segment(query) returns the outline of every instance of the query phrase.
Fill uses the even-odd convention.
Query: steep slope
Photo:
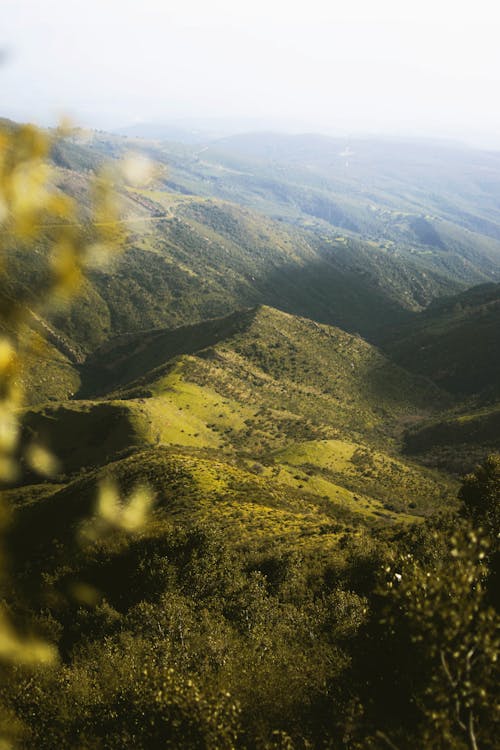
[[[496,236],[493,194],[498,166],[494,155],[436,144],[363,141],[352,145],[353,156],[345,167],[345,145],[338,140],[313,136],[293,137],[261,135],[222,140],[203,149],[133,140],[133,149],[149,156],[158,168],[156,179],[145,189],[122,186],[120,199],[129,237],[123,254],[112,266],[90,269],[80,294],[69,310],[35,311],[52,332],[51,345],[67,359],[67,348],[88,353],[113,336],[150,327],[176,326],[226,314],[243,306],[266,304],[359,334],[381,343],[387,329],[401,324],[433,299],[495,277],[499,270],[500,242]],[[93,174],[106,160],[116,161],[130,151],[131,140],[102,133],[76,133],[53,147],[59,189],[76,197],[85,217],[90,205],[89,185]],[[7,305],[26,291],[39,289],[45,274],[44,258],[50,238],[50,231],[32,254],[16,246],[4,249],[9,275],[0,294],[0,304]],[[47,387],[34,369],[28,379],[33,402],[74,393],[75,374],[61,371],[60,386]],[[56,382],[59,355],[50,356]],[[469,184],[461,176],[461,169],[469,170]],[[458,219],[469,215],[466,225]]]
[[[407,369],[427,376],[443,388],[457,394],[466,395],[482,393],[490,397],[499,397],[500,390],[500,283],[477,286],[456,296],[434,302],[427,310],[415,316],[392,335],[385,347],[392,357]]]
[[[417,426],[407,431],[404,441],[404,450],[407,455],[412,455],[425,464],[459,475],[470,472],[489,455],[500,451],[500,403],[496,402],[489,405],[472,408],[472,405],[464,406],[459,410],[443,414],[438,418]]]
[[[171,159],[170,169],[146,189],[122,187],[123,217],[131,232],[123,255],[112,267],[91,269],[79,297],[69,310],[52,310],[45,319],[36,309],[32,327],[49,335],[46,372],[30,367],[25,379],[32,402],[73,395],[80,381],[77,401],[31,411],[30,436],[44,433],[61,455],[64,473],[76,481],[78,474],[154,446],[192,452],[199,460],[219,454],[225,464],[323,501],[350,507],[359,517],[385,514],[387,521],[415,505],[415,514],[426,513],[439,505],[448,482],[398,457],[404,428],[449,406],[449,400],[436,386],[399,368],[353,331],[378,341],[389,328],[412,331],[415,311],[434,297],[495,273],[497,246],[494,231],[466,236],[450,211],[436,211],[440,199],[418,197],[414,190],[396,201],[396,185],[408,184],[418,167],[403,160],[400,174],[393,156],[382,170],[380,156],[347,175],[323,158],[333,144],[319,140],[312,150],[306,137],[298,157],[291,151],[269,163],[258,155],[228,155],[227,143],[209,148],[203,158],[158,144],[139,143],[138,148],[163,165]],[[60,190],[73,194],[87,207],[90,174],[105,160],[119,158],[129,148],[125,139],[77,134],[54,152]],[[11,274],[1,296],[5,305],[22,289],[34,289],[43,277],[49,234],[34,253],[22,253],[17,246],[6,249]],[[425,175],[442,197],[448,160],[433,183],[434,161]],[[365,183],[375,166],[382,172],[369,189]],[[81,440],[63,442],[68,430],[81,434]],[[210,321],[244,305],[252,309]],[[181,172],[192,184],[174,181]],[[268,302],[286,312],[261,306]],[[84,366],[79,361],[92,351]]]
[[[27,416],[27,439],[39,438],[59,455],[62,465],[58,482],[70,477],[77,488],[80,476],[121,459],[124,466],[134,466],[138,477],[156,486],[162,469],[155,456],[167,455],[176,466],[190,466],[190,501],[181,505],[186,518],[216,511],[235,537],[242,515],[254,519],[264,538],[281,524],[304,527],[304,537],[319,539],[324,532],[313,528],[331,528],[328,518],[357,525],[404,522],[452,502],[453,482],[398,456],[399,437],[405,424],[431,414],[447,399],[435,387],[391,364],[380,352],[359,337],[263,306],[197,325],[173,330],[155,330],[120,337],[97,350],[81,373],[88,397],[99,392],[100,399],[77,401],[32,410]],[[27,475],[23,481],[34,483],[33,475]]]
[[[400,420],[413,413],[430,411],[446,402],[446,397],[426,381],[413,376],[391,363],[376,349],[358,336],[263,306],[259,306],[227,317],[172,331],[147,331],[121,338],[95,352],[82,372],[84,383],[97,384],[97,393],[120,389],[123,394],[134,380],[133,390],[159,389],[158,383],[170,376],[171,366],[166,362],[177,355],[198,354],[194,357],[183,358],[177,365],[201,386],[209,383],[228,392],[253,388],[257,399],[266,401],[269,407],[287,409],[314,417],[329,417],[331,422],[359,431],[362,435],[387,436],[395,433]]]
[[[88,352],[112,336],[148,327],[181,325],[228,313],[243,305],[270,304],[329,323],[337,323],[352,331],[373,333],[382,326],[404,319],[406,313],[399,294],[389,284],[384,288],[373,252],[366,253],[366,262],[362,261],[361,250],[340,241],[333,243],[313,241],[304,232],[227,204],[160,193],[156,196],[158,208],[147,209],[131,200],[126,212],[130,219],[131,232],[123,253],[107,268],[90,269],[78,297],[68,309],[50,311],[46,322],[55,333],[76,349]],[[16,247],[6,250],[9,277],[1,294],[3,304],[8,305],[26,291],[43,285],[47,239],[39,244],[36,253],[27,253]],[[359,272],[356,263],[374,271],[369,277]],[[159,210],[166,212],[161,217],[153,215]],[[148,198],[142,191],[141,200]]]

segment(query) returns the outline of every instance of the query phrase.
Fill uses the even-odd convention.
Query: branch
[[[458,684],[458,680],[454,680],[450,670],[443,650],[440,650],[440,658],[443,669],[448,680],[454,691]],[[455,717],[458,724],[461,729],[465,732],[467,732],[467,728],[466,724],[462,720],[460,715],[461,707],[460,701],[457,696],[455,699]]]
[[[385,742],[388,747],[392,750],[399,750],[399,749],[390,739],[385,733],[380,730],[377,730],[375,735]]]
[[[479,750],[475,733],[474,722],[474,717],[472,709],[470,709],[469,714],[468,729],[468,733],[471,750]]]
[[[440,652],[440,658],[443,669],[448,680],[450,684],[455,689],[457,685],[457,681],[453,679],[452,675],[447,663],[445,655],[443,650],[441,648]]]

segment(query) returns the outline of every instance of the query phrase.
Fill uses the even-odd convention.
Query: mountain
[[[3,345],[3,365],[26,389],[15,467],[20,469],[2,495],[11,517],[1,552],[8,561],[0,619],[4,681],[0,693],[0,726],[12,728],[22,747],[70,747],[79,736],[88,747],[259,747],[422,746],[446,736],[453,745],[466,743],[460,712],[449,698],[448,662],[459,675],[476,646],[481,673],[463,688],[481,693],[480,712],[492,713],[484,698],[496,682],[490,664],[497,573],[494,524],[499,464],[494,457],[464,482],[459,502],[457,476],[499,446],[498,369],[498,243],[492,195],[496,158],[430,144],[344,144],[335,162],[339,142],[315,137],[247,136],[198,145],[134,141],[137,150],[153,159],[156,175],[146,189],[122,184],[120,198],[127,239],[112,263],[89,266],[78,298],[37,305],[46,277],[52,226],[34,247],[6,242],[0,311],[21,313],[19,370],[12,369],[11,347]],[[86,237],[91,238],[91,185],[95,174],[109,159],[117,167],[131,140],[100,133],[77,133],[53,149],[57,189],[78,199]],[[479,744],[493,747],[496,734],[480,713]],[[10,446],[18,423],[6,408],[3,441]],[[62,657],[45,670],[30,663],[46,654]],[[11,313],[0,326],[10,339],[17,335]],[[480,534],[471,533],[466,517],[472,507]]]
[[[460,206],[463,220],[463,201],[485,220],[495,220],[489,195],[495,186],[496,155],[439,143],[365,140],[347,145],[341,140],[309,135],[249,134],[211,141],[201,149],[164,142],[136,142],[133,148],[149,156],[160,170],[149,188],[121,187],[122,212],[130,234],[124,252],[109,266],[90,269],[80,294],[69,309],[33,310],[26,324],[32,338],[20,375],[30,404],[94,396],[112,388],[124,389],[123,372],[112,363],[121,345],[129,373],[145,382],[147,370],[168,365],[173,356],[190,355],[225,339],[216,326],[232,325],[230,317],[220,324],[210,320],[246,306],[267,305],[354,333],[382,346],[386,354],[405,369],[428,378],[458,399],[480,391],[483,398],[494,398],[498,381],[497,336],[498,284],[488,283],[458,293],[462,285],[494,276],[499,256],[494,232],[478,222],[468,230],[448,206]],[[128,138],[76,131],[72,138],[55,143],[53,154],[59,189],[76,197],[85,212],[90,206],[89,187],[93,172],[107,161],[120,159],[130,147]],[[50,232],[34,254],[8,248],[9,275],[1,293],[4,306],[41,282]],[[274,340],[277,350],[259,348],[259,367],[276,365],[280,342]],[[301,353],[303,370],[318,368],[316,353]],[[285,351],[279,364],[282,374],[289,373],[295,352]],[[356,374],[351,368],[352,382],[337,400],[347,406]],[[337,372],[340,362],[329,362],[324,371]],[[341,417],[356,432],[354,415]],[[133,356],[138,335],[141,339],[141,353]],[[470,172],[470,185],[462,180],[463,168]],[[442,396],[440,409],[448,409],[450,400]],[[387,419],[394,422],[391,405],[386,410]],[[464,403],[463,414],[477,406]],[[272,326],[260,338],[272,337]],[[243,325],[237,312],[233,324]],[[40,335],[48,340],[40,350]],[[341,409],[330,413],[337,420]]]
[[[125,248],[112,264],[89,269],[79,296],[68,309],[30,310],[23,339],[30,340],[20,376],[30,404],[94,396],[111,387],[120,390],[126,385],[114,371],[113,358],[121,345],[130,373],[145,382],[147,370],[168,365],[173,356],[191,355],[225,338],[212,319],[238,309],[263,304],[325,324],[332,324],[382,346],[388,356],[409,371],[428,378],[458,399],[480,392],[482,398],[496,398],[498,380],[498,284],[491,283],[458,292],[464,284],[495,276],[499,255],[495,231],[478,220],[470,230],[457,223],[466,199],[477,216],[494,223],[493,205],[489,197],[495,187],[496,156],[444,143],[360,140],[347,145],[339,139],[309,135],[249,134],[213,140],[194,152],[192,146],[142,140],[133,146],[151,159],[158,169],[154,182],[145,189],[122,185],[120,198],[129,236]],[[53,152],[58,188],[76,197],[84,213],[90,209],[90,183],[94,172],[107,161],[121,159],[130,147],[128,138],[75,130],[73,137],[55,144]],[[18,247],[6,248],[9,273],[0,295],[5,306],[43,282],[45,253],[50,241],[50,230],[33,253],[20,252]],[[297,357],[292,349],[276,360],[281,343],[274,340],[277,350],[259,348],[259,368],[278,364],[285,375]],[[315,351],[309,357],[302,353],[303,372],[318,367]],[[341,417],[365,437],[353,415]],[[141,354],[133,356],[137,334],[141,339]],[[441,410],[450,407],[449,398],[441,396]],[[349,389],[357,378],[354,361]],[[464,415],[477,405],[463,403]],[[391,405],[386,410],[387,419],[394,422]],[[465,168],[471,177],[467,185],[462,177]],[[272,337],[271,326],[259,338]],[[336,373],[340,362],[327,364]],[[367,370],[360,380],[375,377]],[[101,368],[103,351],[109,359]],[[48,341],[41,350],[41,336]]]
[[[500,451],[500,403],[496,401],[488,405],[478,406],[466,405],[409,429],[404,437],[404,452],[426,465],[460,476],[470,472],[488,456]]]
[[[172,330],[153,330],[119,337],[96,350],[81,369],[82,398],[54,405],[46,404],[26,413],[25,441],[42,440],[62,461],[57,482],[68,486],[57,489],[53,502],[76,503],[77,517],[84,516],[79,496],[96,472],[115,472],[126,488],[132,486],[127,471],[157,490],[160,501],[166,491],[171,512],[200,520],[215,507],[230,536],[235,535],[243,513],[266,515],[255,541],[264,544],[272,527],[281,524],[284,537],[299,521],[309,544],[319,542],[332,523],[363,525],[404,522],[452,502],[453,482],[398,455],[403,426],[437,412],[447,397],[432,385],[394,365],[369,343],[340,330],[261,306],[204,323]],[[36,477],[28,471],[23,479],[29,493],[43,492],[42,514],[51,507]],[[181,493],[168,488],[170,472],[181,472],[187,483]]]
[[[480,394],[491,399],[500,397],[500,283],[476,286],[455,296],[434,301],[426,310],[414,316],[398,330],[390,333],[386,349],[394,359],[407,369],[428,377],[445,390],[463,396]]]
[[[33,402],[75,393],[79,376],[75,362],[115,335],[148,328],[196,323],[248,305],[265,304],[347,330],[384,345],[390,332],[416,320],[412,314],[426,308],[433,300],[460,292],[466,286],[496,279],[500,265],[500,242],[496,237],[493,195],[498,159],[492,154],[422,142],[362,141],[349,145],[349,166],[345,167],[345,142],[325,137],[266,134],[219,139],[201,148],[164,142],[134,141],[133,148],[152,159],[158,175],[148,188],[121,187],[120,198],[129,236],[124,252],[109,266],[90,269],[80,294],[69,310],[33,310],[39,327],[50,333],[50,347],[44,354],[50,373],[28,367],[24,375]],[[76,197],[84,213],[89,211],[91,175],[109,160],[116,162],[131,150],[130,139],[104,133],[76,131],[71,138],[55,143],[53,153],[58,189]],[[43,282],[44,256],[50,240],[50,231],[34,253],[24,253],[17,247],[5,248],[9,271],[0,302],[8,306],[22,294],[35,292]],[[471,175],[467,185],[461,176],[464,169]],[[464,227],[464,214],[476,217]]]
[[[230,383],[235,379],[258,385],[258,398],[268,398],[270,406],[275,399],[277,407],[296,403],[310,415],[320,413],[324,419],[332,409],[332,423],[358,425],[363,434],[390,435],[393,423],[409,412],[431,410],[446,401],[446,396],[426,381],[418,379],[394,365],[375,348],[359,337],[348,334],[343,330],[293,316],[262,305],[227,317],[173,330],[152,330],[120,337],[96,350],[82,369],[82,395],[90,396],[105,392],[121,393],[138,388],[144,390],[162,378],[163,369],[174,357],[177,361],[185,355],[196,355],[196,364],[187,365],[189,372],[202,384],[208,376],[220,389],[225,381],[228,389],[237,392],[238,387],[231,388]],[[218,370],[217,374],[208,375],[211,370]]]
[[[378,243],[393,256],[403,255],[407,261],[457,283],[480,283],[498,278],[500,233],[496,206],[500,161],[498,154],[438,142],[379,139],[337,139],[324,136],[251,133],[208,142],[202,149],[176,148],[167,144],[155,151],[158,159],[170,160],[173,182],[197,193],[227,199],[289,222],[305,225],[309,231],[318,232],[333,225],[354,236]]]

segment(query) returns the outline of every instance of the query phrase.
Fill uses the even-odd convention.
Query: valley
[[[62,661],[35,678],[9,670],[0,698],[38,748],[176,747],[269,750],[384,747],[381,726],[404,748],[425,746],[429,710],[414,718],[416,690],[425,706],[431,688],[420,688],[419,668],[436,680],[432,637],[410,631],[421,617],[442,617],[459,625],[445,646],[453,660],[461,638],[467,643],[470,590],[494,601],[495,552],[469,552],[480,536],[466,524],[494,528],[500,442],[500,222],[495,198],[500,179],[499,154],[425,141],[344,141],[313,135],[250,134],[204,142],[170,142],[75,130],[51,149],[55,194],[75,199],[82,212],[76,228],[95,252],[86,254],[77,293],[42,300],[60,219],[41,224],[40,238],[33,246],[14,237],[5,243],[0,302],[2,337],[16,342],[19,364],[14,383],[24,394],[14,458],[18,469],[2,492],[12,517],[5,539],[10,578],[4,594],[20,628],[40,632]],[[111,254],[100,253],[93,204],[94,178],[104,164],[118,167],[132,150],[149,163],[152,176],[145,186],[118,183],[119,239]],[[423,589],[434,597],[429,616],[425,605],[407,621]],[[433,581],[449,583],[461,610],[447,617],[456,600]],[[407,701],[395,726],[393,702]]]
[[[132,465],[156,489],[158,467],[167,461],[190,474],[188,495],[171,512],[186,519],[216,517],[231,538],[242,534],[248,513],[259,545],[266,546],[278,529],[295,528],[285,547],[298,545],[297,528],[307,544],[330,550],[342,528],[398,526],[456,507],[457,478],[498,447],[499,319],[500,285],[486,279],[500,277],[500,249],[485,183],[474,193],[452,166],[457,147],[420,144],[359,142],[348,166],[339,161],[340,143],[330,139],[250,135],[220,140],[193,153],[192,146],[138,140],[133,147],[156,164],[154,186],[122,188],[122,211],[129,238],[123,251],[109,266],[91,268],[69,312],[33,312],[21,376],[31,405],[25,420],[25,441],[39,440],[58,457],[57,492],[72,492],[85,477]],[[56,144],[53,155],[60,188],[89,202],[89,171],[127,154],[130,139],[103,134],[77,135]],[[16,284],[35,284],[43,265],[43,246],[35,256],[11,252],[6,299],[16,295]],[[449,201],[469,201],[478,218],[471,228],[438,197],[446,174]],[[34,473],[27,469],[24,493],[46,497]],[[481,170],[486,154],[463,152],[469,168]],[[421,180],[432,179],[426,197],[413,186],[417,172]],[[326,548],[325,529],[337,528]],[[396,194],[407,198],[395,208]]]

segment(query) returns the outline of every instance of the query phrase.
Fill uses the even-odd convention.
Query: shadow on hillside
[[[263,303],[290,313],[309,318],[318,322],[336,326],[350,333],[358,333],[372,343],[377,344],[386,329],[403,323],[414,315],[403,308],[384,293],[354,272],[342,271],[326,261],[317,260],[302,266],[290,264],[281,266],[271,273],[256,280],[255,285],[262,296]]]

